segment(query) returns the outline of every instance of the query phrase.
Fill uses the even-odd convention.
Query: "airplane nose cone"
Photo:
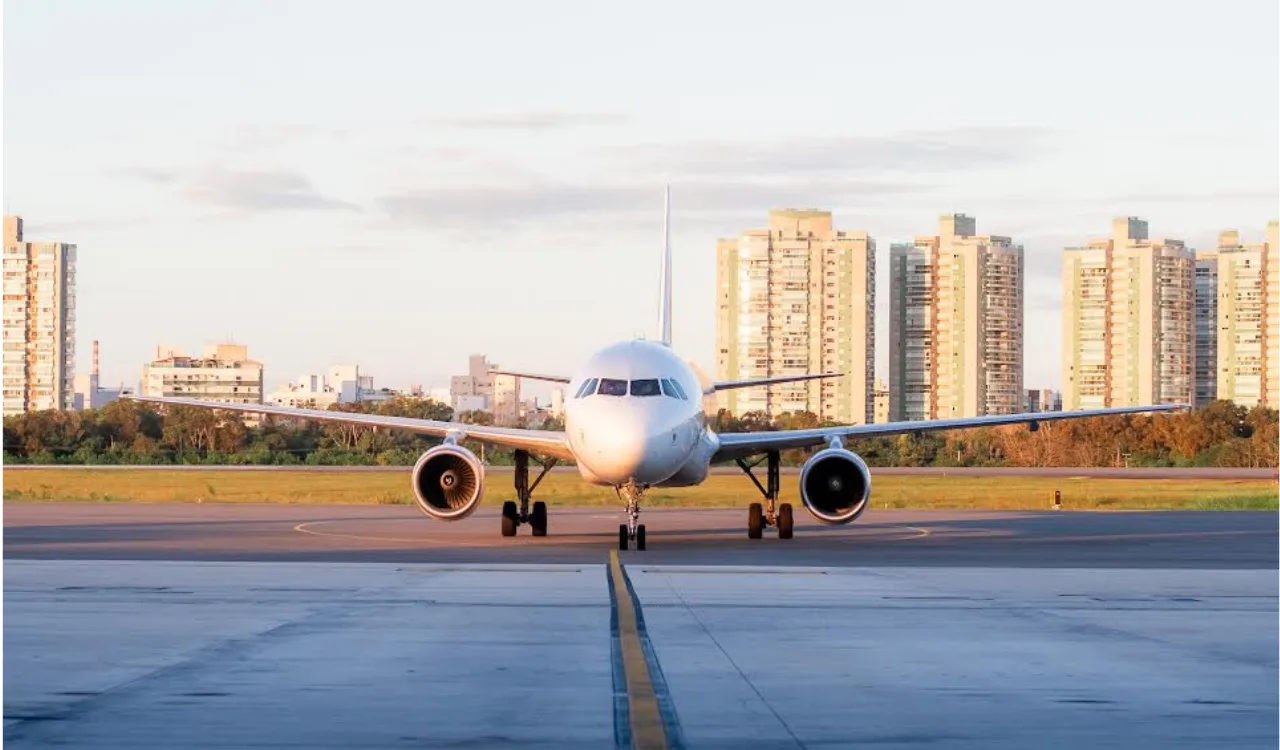
[[[601,420],[591,426],[586,434],[588,467],[600,477],[610,481],[623,482],[635,475],[643,464],[646,453],[645,424],[638,416],[621,411],[608,420]]]

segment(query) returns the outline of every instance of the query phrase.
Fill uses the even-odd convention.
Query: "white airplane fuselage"
[[[567,385],[564,406],[566,436],[583,480],[599,485],[622,486],[633,482],[639,486],[688,486],[700,483],[707,476],[711,458],[719,446],[718,438],[707,428],[703,405],[703,386],[693,368],[662,343],[640,340],[616,343],[595,353]],[[586,384],[588,393],[579,396]],[[675,381],[674,387],[662,380]]]

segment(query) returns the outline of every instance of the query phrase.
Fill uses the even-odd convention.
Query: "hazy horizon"
[[[1275,2],[1225,2],[1206,15],[1145,3],[1084,2],[1058,7],[1052,25],[1040,22],[1045,8],[1010,2],[861,7],[842,3],[703,5],[665,3],[622,9],[581,3],[445,6],[390,2],[89,3],[16,1],[4,8],[4,211],[24,217],[28,238],[78,245],[77,372],[88,372],[93,339],[102,341],[102,384],[134,383],[160,343],[199,353],[206,345],[232,336],[266,367],[267,389],[338,362],[359,363],[379,387],[442,386],[477,352],[508,368],[563,373],[608,341],[655,332],[663,184],[673,192],[675,347],[708,371],[714,366],[714,240],[765,225],[771,207],[816,207],[832,211],[837,229],[868,231],[878,243],[877,378],[887,377],[888,246],[935,230],[939,214],[976,216],[979,234],[1006,235],[1025,247],[1026,263],[1026,388],[1059,387],[1061,248],[1107,235],[1112,216],[1141,216],[1154,236],[1178,238],[1199,249],[1214,247],[1219,230],[1240,229],[1243,242],[1260,242],[1280,199],[1280,85],[1275,36],[1280,14]]]

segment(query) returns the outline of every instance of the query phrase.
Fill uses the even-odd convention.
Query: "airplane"
[[[869,505],[872,475],[863,459],[843,446],[851,438],[1021,424],[1035,432],[1041,423],[1058,420],[1186,409],[1185,403],[1058,412],[1025,413],[746,433],[715,433],[707,423],[702,399],[721,391],[833,377],[840,373],[790,375],[704,383],[693,366],[672,350],[670,191],[665,195],[658,340],[635,339],[613,343],[590,356],[574,375],[566,376],[496,370],[492,373],[565,384],[564,431],[549,431],[256,404],[236,404],[171,397],[131,396],[136,401],[404,430],[441,438],[443,443],[424,452],[412,468],[411,485],[418,509],[435,520],[456,521],[469,516],[480,504],[485,490],[485,466],[462,442],[467,440],[514,449],[515,501],[504,501],[501,517],[501,535],[514,537],[520,525],[529,525],[533,537],[545,537],[549,528],[546,503],[532,500],[533,492],[547,472],[560,461],[574,461],[583,480],[595,485],[613,487],[624,504],[626,519],[618,528],[618,549],[646,549],[646,528],[639,521],[642,500],[650,488],[694,486],[706,480],[712,464],[734,461],[759,489],[763,501],[748,505],[747,536],[760,540],[766,528],[776,530],[779,540],[794,536],[793,504],[780,502],[780,451],[801,448],[821,448],[802,465],[799,483],[800,503],[815,519],[831,525],[855,522]],[[530,459],[536,456],[541,472],[530,482]],[[752,469],[765,463],[763,485]]]

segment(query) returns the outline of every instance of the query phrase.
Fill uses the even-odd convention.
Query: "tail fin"
[[[670,192],[668,184],[665,191],[664,200],[664,218],[663,251],[661,266],[659,310],[659,333],[661,342],[670,348],[672,341],[672,320],[671,316],[672,306],[672,275],[671,268],[672,258],[670,242]]]

